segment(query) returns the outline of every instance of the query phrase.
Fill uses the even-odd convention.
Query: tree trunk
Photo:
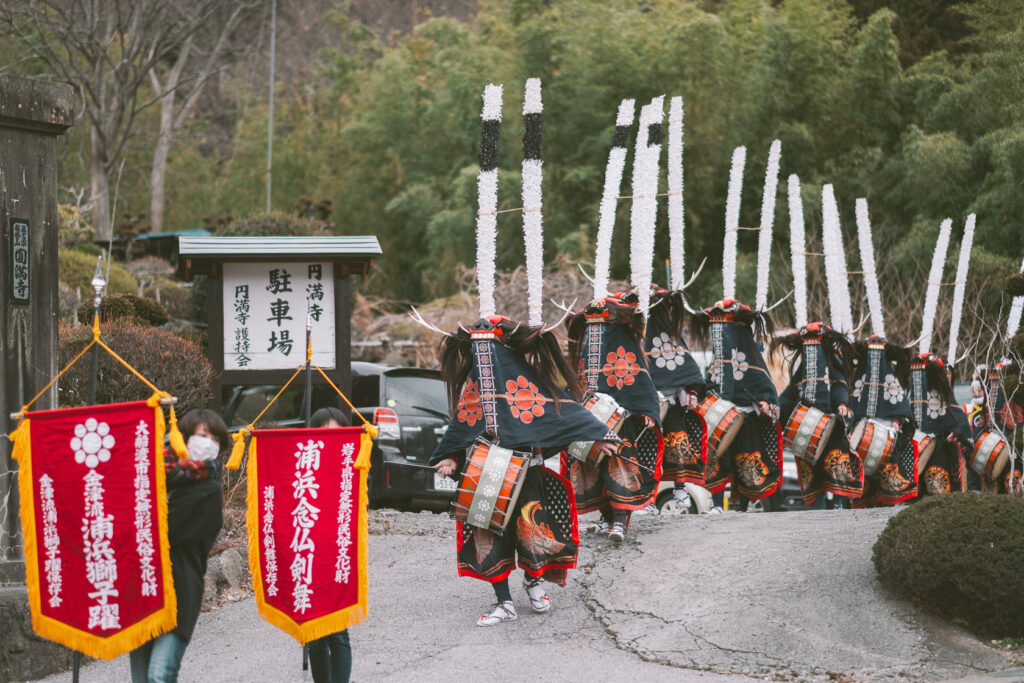
[[[160,120],[160,131],[155,148],[151,174],[151,193],[150,224],[153,233],[162,232],[166,198],[165,193],[165,180],[168,156],[173,130],[173,122],[175,90],[171,88],[160,100],[161,115]]]
[[[112,225],[110,211],[109,177],[105,164],[105,152],[96,132],[92,133],[92,151],[90,165],[92,216],[95,242],[108,242],[112,237]]]

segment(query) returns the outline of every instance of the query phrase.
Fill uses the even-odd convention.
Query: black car
[[[379,431],[371,457],[369,488],[371,506],[411,509],[447,510],[455,494],[456,480],[437,475],[428,465],[429,458],[446,430],[449,419],[446,388],[438,371],[418,368],[391,367],[375,363],[353,362],[352,400],[360,414],[377,426]]]

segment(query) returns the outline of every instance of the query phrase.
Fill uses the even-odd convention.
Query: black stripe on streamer
[[[481,145],[479,158],[480,171],[487,171],[496,170],[498,163],[498,153],[497,149],[501,120],[491,120],[485,119],[481,121]]]
[[[529,160],[541,160],[542,127],[542,113],[530,113],[524,115],[523,149],[524,159]]]
[[[626,148],[627,144],[630,126],[616,126],[613,134],[612,147]]]
[[[660,145],[662,140],[662,127],[660,123],[652,123],[648,125],[648,146]]]

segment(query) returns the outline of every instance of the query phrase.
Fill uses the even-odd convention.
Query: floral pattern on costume
[[[746,354],[733,348],[732,353],[732,369],[734,380],[741,380],[749,368],[749,364],[746,359]]]
[[[933,420],[938,418],[946,413],[946,409],[945,402],[942,400],[937,391],[933,389],[928,391],[927,396],[927,414]]]
[[[602,370],[609,386],[618,389],[634,384],[636,375],[640,372],[641,368],[637,361],[636,353],[626,351],[623,346],[619,346],[615,352],[608,352],[606,362]]]
[[[887,374],[884,381],[884,390],[883,399],[894,405],[901,403],[904,400],[905,392],[893,374]]]
[[[514,418],[520,419],[525,425],[532,422],[534,418],[543,416],[545,411],[543,400],[540,396],[538,387],[523,376],[519,376],[516,381],[506,380],[506,389],[507,393],[505,397],[509,404],[510,410]]]
[[[467,424],[468,426],[472,427],[483,417],[483,411],[480,398],[478,383],[470,379],[466,384],[462,395],[458,404],[458,408],[456,416],[459,421]]]
[[[676,345],[666,332],[662,332],[652,338],[650,355],[654,357],[654,362],[657,367],[666,369],[672,371],[682,366],[686,358],[687,351],[682,345]]]

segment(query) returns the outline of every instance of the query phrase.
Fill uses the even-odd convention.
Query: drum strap
[[[513,455],[513,451],[492,445],[486,456],[477,487],[476,493],[473,497],[467,516],[467,520],[471,525],[483,528],[488,527],[497,502],[500,490]]]

